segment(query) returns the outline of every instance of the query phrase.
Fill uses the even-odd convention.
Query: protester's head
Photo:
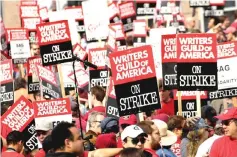
[[[159,131],[157,127],[154,123],[153,121],[143,121],[138,123],[138,126],[142,128],[144,132],[148,135],[148,137],[145,143],[145,146],[151,147],[154,150],[158,150],[160,147],[160,135]]]
[[[128,148],[130,147],[142,149],[144,146],[145,141],[146,141],[145,137],[147,137],[147,135],[139,126],[135,125],[131,125],[127,127],[126,127],[121,134],[121,138],[122,142],[124,148]]]
[[[37,56],[40,55],[40,48],[38,44],[36,43],[31,43],[30,46],[31,55],[33,56]]]
[[[168,127],[167,125],[164,121],[160,120],[153,120],[154,124],[158,127],[159,133],[161,138],[160,143],[161,146],[170,146],[174,144],[174,142],[175,144],[177,140],[177,136],[174,134],[176,133],[174,133],[169,130],[168,131]]]
[[[170,90],[164,90],[163,88],[163,84],[162,80],[159,80],[159,94],[161,102],[169,102],[170,98]]]
[[[23,146],[24,136],[22,132],[17,131],[13,131],[8,134],[6,139],[8,148],[12,148],[15,149],[19,154],[23,148]]]
[[[53,146],[52,138],[51,135],[48,135],[44,140],[42,144],[43,148],[43,149],[46,153],[51,152],[52,152]]]
[[[192,17],[188,17],[185,21],[186,28],[190,29],[194,29],[196,23],[195,22],[194,18]]]
[[[214,27],[220,22],[218,18],[214,17],[211,17],[209,20],[208,25],[208,29],[210,29]]]
[[[183,131],[182,131],[185,124],[185,118],[181,116],[173,115],[175,116],[170,117],[168,123],[167,122],[168,128],[168,130],[173,131],[171,132],[175,133],[178,138],[181,138],[182,134]]]
[[[168,122],[169,118],[169,116],[168,115],[164,113],[160,113],[160,114],[152,116],[152,119],[156,119],[164,121],[166,124]]]
[[[116,135],[113,133],[108,133],[106,134],[102,134],[97,137],[95,145],[96,149],[107,148],[117,148]]]
[[[226,35],[227,39],[227,41],[234,41],[236,37],[235,34],[236,30],[237,29],[231,26],[229,27],[224,31]]]
[[[129,46],[133,46],[133,36],[129,35],[131,36],[128,36],[126,42],[128,47]]]
[[[53,123],[50,121],[38,121],[34,124],[36,124],[35,127],[36,132],[39,142],[42,144],[45,138],[49,135],[50,135],[53,128]]]
[[[222,16],[220,17],[219,18],[219,19],[222,24],[222,28],[225,29],[230,25],[230,20],[228,16]]]
[[[83,145],[83,141],[79,132],[79,131],[74,124],[66,122],[61,122],[54,128],[51,135],[53,143],[53,147],[56,152],[66,152],[73,153],[78,155],[83,153],[84,152]]]
[[[25,79],[20,77],[19,77],[15,79],[14,86],[15,91],[22,88],[26,88],[27,87],[27,83]]]
[[[105,96],[105,91],[103,87],[99,86],[95,86],[91,88],[90,95],[90,100],[92,105],[94,105],[98,102],[102,103]]]
[[[101,132],[101,123],[104,118],[105,118],[103,113],[94,111],[95,112],[92,112],[90,113],[88,118],[89,130],[90,130],[96,133],[96,134],[100,134]]]
[[[119,131],[119,124],[118,119],[111,117],[106,117],[106,118],[102,120],[101,125],[102,133],[113,133],[117,134]]]
[[[201,116],[209,126],[215,127],[217,119],[214,117],[217,115],[216,111],[213,107],[206,105],[207,106],[203,106],[201,110],[202,111]]]
[[[119,120],[120,132],[122,132],[127,126],[134,125],[137,123],[137,119],[135,115],[133,113],[132,115],[124,116],[120,117]]]
[[[145,155],[144,155],[142,150],[141,149],[133,148],[126,148],[122,150],[119,157],[145,157]]]
[[[226,136],[231,136],[229,137],[237,138],[237,107],[232,107],[232,108],[225,110],[224,113],[218,116],[215,117],[219,119],[220,120],[222,120],[222,123],[224,131]]]

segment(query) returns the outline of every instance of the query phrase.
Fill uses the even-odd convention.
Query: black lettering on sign
[[[209,92],[208,95],[209,99],[214,100],[212,99],[216,99],[229,98],[237,96],[237,88],[231,88],[227,89],[224,89],[216,91]]]

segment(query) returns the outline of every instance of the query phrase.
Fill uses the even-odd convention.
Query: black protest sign
[[[217,17],[225,15],[224,14],[224,6],[211,6],[207,8],[205,8],[204,12],[204,16],[207,17]]]
[[[136,18],[136,13],[135,6],[134,2],[124,2],[120,4],[119,5],[120,17],[122,22],[124,26],[124,31],[127,32],[132,31],[133,29],[133,20],[137,19]]]
[[[61,63],[73,61],[73,53],[71,41],[69,28],[67,20],[63,20],[61,21],[45,23],[37,25],[37,32],[39,39],[40,51],[42,59],[42,62],[44,66],[49,65],[53,65]]]
[[[177,61],[176,42],[176,35],[174,34],[172,35],[162,35],[161,51],[162,57],[162,64],[163,82],[163,87],[165,90],[176,89],[177,87]]]
[[[118,106],[117,104],[115,92],[113,80],[111,78],[110,81],[110,85],[109,90],[107,103],[106,108],[106,115],[109,117],[113,117],[118,118],[119,116]]]
[[[38,144],[37,135],[35,129],[35,123],[33,119],[32,121],[28,126],[27,124],[26,128],[22,131],[24,135],[24,146],[26,150],[27,148],[30,152],[38,148]]]
[[[12,60],[4,60],[6,61],[1,61],[0,68],[0,83],[1,87],[0,88],[1,90],[0,95],[0,99],[1,105],[12,105],[14,102],[14,97],[13,80],[13,71]]]
[[[178,14],[180,11],[180,1],[158,1],[160,2],[156,1],[158,2],[157,5],[159,7],[157,7],[159,14]]]
[[[229,98],[236,97],[237,95],[237,87],[234,88],[222,89],[216,91],[212,91],[208,92],[208,98],[211,100],[218,99]]]
[[[206,7],[210,6],[210,0],[189,0],[189,3],[190,7]]]
[[[90,80],[90,88],[95,86],[97,85],[101,86],[105,88],[107,87],[109,82],[108,83],[109,77],[109,73],[106,67],[106,66],[107,48],[99,48],[95,49],[90,49],[88,59],[91,63],[98,66],[98,68],[96,69],[90,68],[89,72]]]
[[[111,66],[112,73],[112,77],[114,82],[117,101],[120,116],[135,114],[139,112],[143,112],[160,108],[159,96],[158,91],[156,75],[153,57],[152,50],[151,46],[144,46],[140,47],[134,48],[128,50],[122,51],[117,52],[109,54]]]
[[[210,34],[178,34],[177,37],[177,70],[178,86],[178,90],[183,91],[192,91],[196,90],[203,91],[210,91],[217,90],[217,64],[216,41],[216,34]]]
[[[156,10],[156,0],[149,0],[144,2],[144,0],[137,0],[136,3],[137,9],[136,14],[137,12],[137,16],[154,16],[154,14]]]
[[[197,116],[197,105],[196,98],[197,92],[200,92],[201,106],[207,105],[207,100],[208,102],[207,96],[207,92],[203,91],[181,91],[182,103],[182,116],[186,118],[194,117]],[[178,94],[177,90],[174,90],[174,94],[175,112],[177,116],[178,114]]]

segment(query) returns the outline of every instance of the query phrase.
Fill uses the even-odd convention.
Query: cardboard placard
[[[176,14],[180,13],[180,1],[160,1],[159,4],[160,2],[159,14]]]
[[[71,15],[77,17],[75,19],[76,21],[80,21],[84,20],[83,9],[82,11],[82,6],[76,6],[72,7],[67,7],[64,9],[70,11]]]
[[[134,2],[124,2],[120,4],[119,4],[118,8],[119,6],[120,17],[124,26],[124,32],[128,32],[133,30],[133,20],[137,19],[136,18],[136,11]]]
[[[195,90],[204,91],[210,91],[217,90],[217,67],[216,38],[216,34],[208,34],[178,34],[177,37],[177,62],[178,60],[177,67],[178,90],[183,91],[190,91]]]
[[[207,17],[214,17],[212,16],[217,17],[225,15],[224,14],[224,6],[211,6],[207,8],[205,8],[204,12],[204,16]]]
[[[37,0],[21,0],[21,5],[31,5],[29,6],[37,5]]]
[[[71,123],[72,121],[72,116],[70,102],[69,98],[60,98],[62,99],[57,99],[45,101],[37,101],[33,103],[34,109],[34,115],[36,127],[39,124],[41,124],[46,121],[48,122],[52,122],[54,127],[59,123],[62,121],[65,121]]]
[[[176,89],[177,87],[177,61],[176,42],[176,34],[171,34],[173,35],[162,35],[162,43],[161,47],[162,61],[163,82],[163,87],[165,90]]]
[[[148,0],[150,1],[144,0],[138,0],[136,1],[137,9],[137,16],[154,16],[154,15],[156,11],[156,0]]]
[[[38,43],[38,39],[37,32],[35,31],[30,31],[29,34],[29,42],[32,43]]]
[[[192,7],[205,7],[210,6],[210,0],[189,0],[189,6]]]
[[[12,60],[5,60],[0,62],[0,83],[1,87],[0,88],[1,90],[0,95],[0,99],[1,105],[12,105],[14,102],[14,96],[13,79],[13,71]]]
[[[20,8],[20,16],[21,18],[28,17],[40,17],[39,14],[39,6],[37,5],[21,5]]]
[[[43,7],[39,9],[39,13],[42,21],[48,21],[49,20],[48,13],[48,8],[47,7]]]
[[[37,135],[35,129],[35,122],[33,119],[30,124],[26,126],[26,128],[22,131],[24,135],[24,147],[31,151],[32,151],[38,148],[38,140]]]
[[[10,42],[11,54],[11,55],[13,59],[22,58],[28,58],[32,55],[30,53],[29,38],[29,34],[28,29],[12,29],[7,31],[10,33],[8,38]]]
[[[157,82],[154,63],[153,58],[152,50],[151,46],[144,46],[142,47],[138,47],[123,51],[113,53],[109,54],[111,66],[112,74],[112,78],[114,82],[117,101],[120,116],[128,115],[155,109],[160,108],[160,103],[158,91]]]
[[[109,9],[109,13],[110,23],[115,23],[122,22],[120,20],[119,11],[117,5],[116,6],[115,2],[111,2],[113,3],[109,4],[108,9]]]
[[[214,91],[208,92],[208,95],[209,99],[213,100],[216,99],[231,98],[237,96],[237,88],[235,87],[236,88],[223,89],[216,91]]]
[[[23,28],[27,28],[29,30],[36,30],[36,25],[41,23],[41,18],[39,17],[25,17],[20,20],[22,20],[22,24]]]
[[[86,1],[83,1],[82,4],[83,11],[84,17],[84,21],[86,33],[87,42],[88,41],[104,40],[107,39],[108,33],[109,17],[108,11],[107,0],[93,1],[95,0],[90,0]]]
[[[146,41],[147,31],[146,20],[134,20],[133,23],[133,37],[134,35],[133,42],[133,46],[136,47],[142,46],[146,45]]]
[[[118,108],[116,98],[114,84],[112,79],[110,79],[110,85],[108,94],[108,98],[106,108],[106,115],[109,117],[113,117],[118,118],[119,116]]]
[[[115,28],[116,34],[116,41],[117,51],[125,50],[127,49],[126,40],[125,41],[126,36],[124,32],[124,28],[122,23],[113,23],[115,24],[110,24],[110,25],[114,30]]]
[[[44,66],[48,65],[52,65],[61,63],[73,61],[73,57],[72,46],[69,29],[68,22],[67,20],[62,20],[64,21],[61,21],[45,23],[37,25],[37,33],[39,37],[39,41],[41,57],[42,57],[42,62]]]
[[[29,100],[28,100],[23,96],[21,96],[11,107],[11,108],[7,110],[1,118],[1,134],[5,139],[9,132],[10,132],[14,130],[23,131],[26,127],[32,121],[34,117],[34,112],[33,107]]]
[[[116,30],[111,26],[109,26],[109,34],[107,42],[108,52],[108,53],[113,52],[117,50],[116,37]]]
[[[4,51],[7,50],[7,44],[6,33],[4,24],[2,19],[0,16],[0,31],[1,29],[0,36],[0,41],[1,39],[0,47],[0,51]]]
[[[84,48],[83,49],[81,45],[77,43],[78,44],[74,45],[73,50],[73,54],[78,57],[82,60],[85,60],[88,54],[88,53]],[[81,61],[80,63],[82,64]]]

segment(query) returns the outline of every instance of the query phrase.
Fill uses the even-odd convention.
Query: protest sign
[[[93,41],[102,40],[106,40],[108,36],[109,15],[108,12],[109,12],[107,2],[107,0],[93,1],[95,0],[88,0],[82,2],[83,13],[84,15],[84,20],[86,35],[87,41]]]
[[[174,35],[162,35],[162,43],[161,47],[162,59],[162,63],[163,81],[163,87],[165,90],[176,89],[177,87],[177,61],[176,42],[176,34],[172,34]]]
[[[154,16],[154,15],[156,11],[156,0],[137,0],[136,3],[137,9],[136,13],[137,11],[137,16],[143,16],[145,17],[150,16]]]
[[[111,26],[109,26],[109,34],[107,42],[108,52],[109,53],[113,52],[117,50],[116,35],[116,30]]]
[[[120,20],[118,7],[117,6],[114,1],[113,3],[112,1],[111,5],[110,3],[108,7],[109,11],[109,15],[110,23],[115,23],[122,22]]]
[[[178,34],[177,37],[177,72],[178,86],[178,90],[183,91],[191,91],[195,90],[204,91],[208,91],[217,90],[217,64],[216,41],[216,34],[202,34]]]
[[[40,89],[43,95],[41,96],[46,96],[46,95],[55,99],[61,97],[61,92],[59,84],[59,80],[58,82],[56,75],[51,70],[44,67],[40,65],[36,65],[37,67],[37,73],[40,79]]]
[[[38,39],[37,32],[35,31],[30,31],[29,34],[29,40],[30,44],[33,43],[38,43]],[[33,55],[32,53],[31,55]]]
[[[178,14],[180,11],[180,1],[157,1],[157,6],[158,14]]]
[[[25,17],[23,18],[22,19],[22,27],[32,31],[36,30],[36,25],[41,23],[41,18],[39,17]]]
[[[29,150],[32,151],[38,148],[38,140],[37,135],[35,129],[35,122],[33,119],[30,124],[26,126],[24,130],[22,132],[24,135],[24,147]]]
[[[21,18],[30,17],[39,17],[39,9],[38,5],[21,5],[20,8],[20,16]]]
[[[189,3],[190,7],[205,7],[210,6],[210,0],[189,0]]]
[[[0,46],[0,50],[1,52],[7,50],[7,42],[5,29],[3,21],[1,17],[0,18],[0,31],[1,29],[0,35],[0,39],[1,41]]]
[[[197,92],[200,92],[201,104],[202,106],[207,105],[207,92],[205,91],[181,91],[182,103],[182,116],[186,118],[194,117],[197,116],[198,112],[198,105],[196,99]],[[178,91],[176,90],[173,91],[175,103],[175,111],[176,115],[179,115],[178,108]]]
[[[21,5],[25,6],[26,5],[33,6],[37,5],[37,0],[21,0]]]
[[[124,32],[128,32],[133,30],[133,20],[137,19],[136,18],[136,11],[134,2],[123,2],[117,7],[119,7],[120,17],[124,27]]]
[[[78,44],[74,45],[73,50],[73,54],[81,59],[81,60],[85,60],[88,54],[88,53],[84,48],[83,49],[81,45],[77,43]]]
[[[144,20],[134,20],[133,23],[133,46],[136,47],[142,46],[146,45],[146,40],[147,32],[146,21]]]
[[[45,23],[37,25],[37,33],[39,37],[39,41],[41,57],[42,57],[42,62],[44,66],[48,65],[52,65],[61,63],[73,61],[73,56],[72,47],[69,29],[68,25],[68,21],[64,20],[62,21],[61,21]]]
[[[8,31],[10,32],[9,35],[10,45],[11,51],[11,55],[13,59],[22,58],[27,58],[31,56],[30,52],[29,39],[29,33],[27,29],[12,29]]]
[[[207,17],[217,17],[225,15],[224,14],[224,6],[210,6],[206,8],[205,8],[204,12],[204,16]]]
[[[10,132],[14,130],[23,131],[26,127],[32,121],[34,117],[34,112],[33,107],[29,100],[28,100],[23,96],[21,96],[11,107],[11,108],[7,110],[1,118],[1,134],[5,139],[9,132]]]
[[[160,108],[160,103],[158,91],[156,75],[151,46],[144,46],[130,49],[124,51],[120,51],[109,54],[111,66],[112,74],[112,78],[114,82],[117,101],[120,116],[135,114],[139,112],[143,112],[155,109]]]
[[[115,24],[110,24],[110,25],[116,32],[116,39],[117,51],[126,50],[127,48],[126,43],[126,39],[125,41],[126,36],[124,32],[123,24],[121,23],[113,23]]]
[[[74,16],[75,16],[75,20],[78,21],[82,21],[84,19],[83,14],[82,6],[76,6],[72,7],[68,7],[64,8],[64,9],[69,11],[73,17]]]
[[[2,106],[5,105],[12,105],[14,101],[14,96],[13,79],[13,71],[12,60],[5,60],[0,62],[0,86],[1,84],[0,101]]]
[[[109,117],[114,117],[118,118],[119,116],[118,108],[116,98],[114,86],[113,80],[111,78],[110,80],[110,84],[109,88],[108,97],[106,108],[106,115]]]
[[[41,124],[45,122],[52,122],[54,127],[59,123],[62,121],[68,122],[71,123],[72,121],[72,116],[70,102],[69,98],[60,98],[62,99],[58,99],[43,101],[37,101],[33,103],[34,111],[35,125]]]
[[[97,66],[98,68],[96,69],[90,68],[89,72],[90,80],[90,88],[94,87],[94,86],[98,85],[105,88],[108,86],[108,79],[109,73],[105,65],[106,65],[107,48],[98,48],[96,49],[91,49],[89,52],[88,61]]]
[[[39,9],[39,11],[40,17],[42,21],[48,21],[49,20],[48,13],[48,8],[47,7],[43,7]]]

